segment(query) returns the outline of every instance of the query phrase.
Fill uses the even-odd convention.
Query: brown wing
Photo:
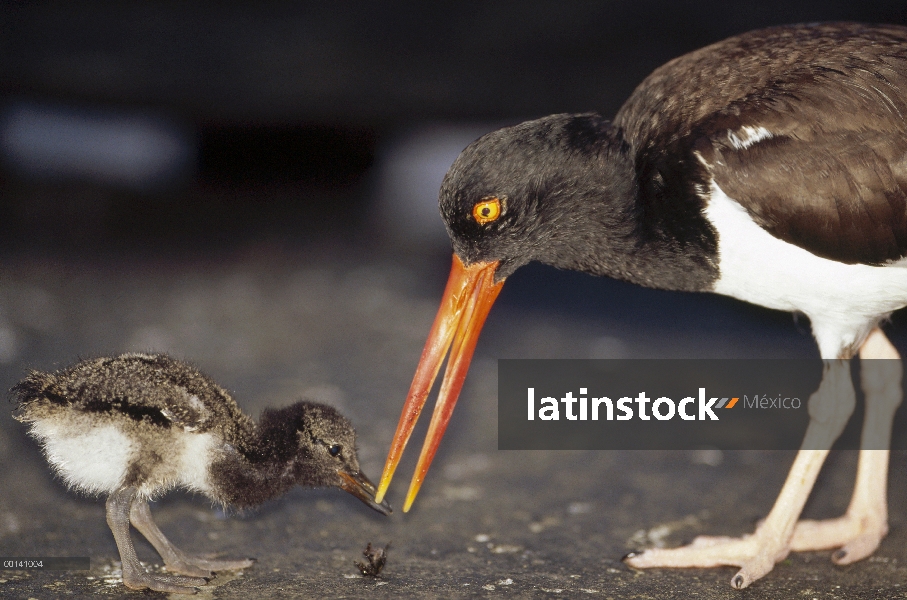
[[[878,132],[833,132],[802,140],[786,136],[764,140],[743,150],[715,152],[711,169],[715,181],[727,195],[739,202],[759,225],[778,238],[804,248],[817,255],[843,262],[878,265],[904,257],[907,251],[907,138]]]
[[[658,69],[640,85],[614,120],[631,138],[636,140],[637,169],[641,176],[655,168],[661,178],[680,176],[702,184],[713,178],[726,194],[740,202],[757,222],[775,236],[825,257],[849,263],[881,264],[907,254],[907,27],[871,26],[844,24],[771,28],[733,38],[679,58]],[[661,147],[682,158],[678,163],[667,163]]]
[[[228,443],[252,429],[251,419],[242,413],[232,398],[212,380],[193,367],[164,355],[125,354],[117,357],[88,360],[53,373],[33,372],[15,387],[21,406],[19,413],[22,420],[30,421],[61,408],[71,408],[83,412],[114,416],[161,427],[177,426],[187,431],[217,431]]]

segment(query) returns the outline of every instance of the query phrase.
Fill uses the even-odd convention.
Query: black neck
[[[673,290],[700,291],[708,289],[717,277],[716,234],[702,213],[705,204],[695,188],[704,185],[694,157],[658,149],[638,149],[623,139],[622,131],[607,122],[600,122],[595,142],[582,151],[572,153],[568,161],[579,163],[565,169],[581,171],[582,177],[574,177],[574,181],[582,181],[570,189],[569,212],[548,217],[552,222],[565,221],[564,226],[552,228],[549,251],[538,259],[556,267],[608,276],[648,287]],[[564,208],[555,200],[549,204],[553,212]]]
[[[210,470],[212,482],[218,502],[241,508],[255,506],[284,493],[299,481],[303,466],[299,461],[297,432],[291,419],[280,418],[278,410],[263,415],[261,424],[246,432],[234,447],[228,448],[224,455],[213,463]]]

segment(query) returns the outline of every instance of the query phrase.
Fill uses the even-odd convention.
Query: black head
[[[594,114],[558,114],[489,133],[466,148],[456,160],[443,181],[438,202],[453,245],[454,258],[446,289],[415,375],[383,470],[377,497],[383,498],[448,349],[452,349],[429,429],[403,509],[408,511],[428,470],[450,418],[484,322],[506,278],[524,264],[536,260],[558,267],[602,274],[615,239],[625,244],[633,230],[634,173],[626,145],[608,122]]]
[[[582,265],[568,265],[560,255],[566,253],[585,235],[601,235],[603,230],[596,226],[596,209],[613,196],[619,199],[631,197],[615,187],[632,185],[632,180],[624,175],[627,167],[613,158],[627,153],[612,132],[610,123],[594,113],[554,115],[491,132],[467,147],[456,160],[447,174],[440,190],[439,203],[455,252],[465,265],[498,262],[495,280],[503,280],[520,266],[534,260],[574,268]]]
[[[387,515],[392,511],[386,502],[378,503],[374,501],[375,487],[360,470],[357,454],[355,431],[350,421],[331,406],[305,401],[301,401],[287,408],[265,412],[262,416],[260,429],[271,447],[270,451],[284,454],[293,471],[297,484],[316,487],[338,487],[354,495],[372,508]],[[273,448],[274,443],[281,439],[285,440],[283,448]]]

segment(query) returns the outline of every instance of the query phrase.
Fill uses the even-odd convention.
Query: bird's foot
[[[173,575],[161,575],[149,573],[142,568],[129,569],[124,562],[123,573],[123,582],[126,587],[137,590],[146,589],[162,592],[188,594],[197,594],[197,587],[203,586],[208,582],[208,578],[191,576]]]
[[[213,572],[229,570],[239,570],[247,568],[254,564],[254,559],[222,560],[211,559],[199,556],[189,555],[181,553],[180,557],[165,563],[167,570],[178,574],[196,577],[202,577],[209,578],[213,576]]]
[[[631,553],[624,558],[624,562],[634,568],[673,567],[695,567],[704,568],[720,566],[736,566],[741,568],[731,580],[732,587],[739,589],[745,588],[771,571],[776,563],[786,558],[791,549],[789,542],[770,533],[766,528],[758,527],[755,533],[736,538],[723,536],[699,536],[689,545],[672,549],[650,549],[640,553]]]
[[[888,532],[887,519],[873,511],[862,514],[856,514],[849,511],[843,517],[825,520],[801,520],[796,525],[790,547],[794,551],[813,551],[839,548],[832,555],[832,560],[835,564],[842,565],[850,564],[870,556],[878,547],[881,541]]]

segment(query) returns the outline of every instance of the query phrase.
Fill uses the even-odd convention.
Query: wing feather
[[[824,257],[843,262],[881,265],[907,255],[907,27],[837,23],[770,28],[738,36],[675,59],[657,70],[639,86],[614,120],[634,142],[643,205],[651,201],[644,195],[657,187],[644,180],[654,171],[663,179],[689,181],[692,185],[678,186],[678,195],[701,193],[711,180],[744,207],[757,223],[775,236]]]

